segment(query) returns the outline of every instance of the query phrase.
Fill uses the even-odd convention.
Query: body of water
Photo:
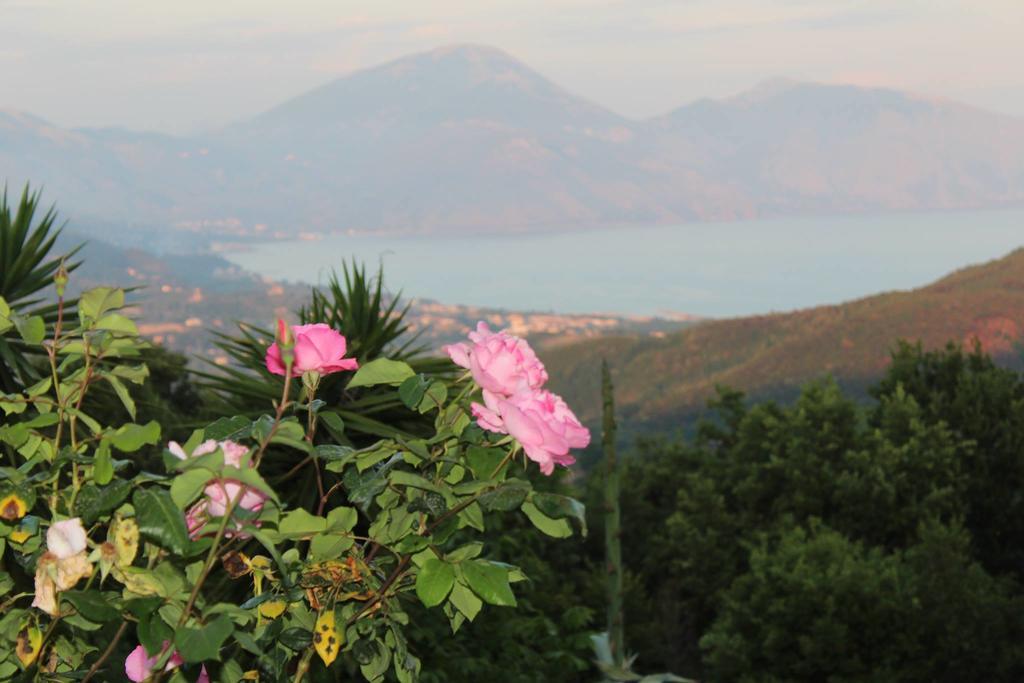
[[[651,314],[668,311],[719,317],[782,311],[849,300],[883,291],[919,287],[961,267],[1000,257],[1024,244],[1024,210],[983,211],[776,219],[726,223],[692,223],[670,226],[570,232],[539,235],[414,237],[332,236],[319,241],[258,243],[249,250],[223,254],[232,262],[268,277],[317,284],[352,256],[373,267],[383,262],[387,287],[413,297],[431,298],[447,303],[567,313],[610,312],[628,314]]]

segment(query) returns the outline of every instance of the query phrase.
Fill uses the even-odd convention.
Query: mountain
[[[68,216],[163,231],[169,226],[198,235],[275,235],[352,230],[468,233],[682,222],[785,214],[987,207],[1024,204],[1024,120],[891,90],[775,81],[731,99],[701,100],[651,120],[631,121],[569,92],[503,52],[488,46],[460,45],[415,55],[347,75],[262,113],[219,130],[185,138],[113,129],[64,130],[25,113],[0,112],[0,179],[15,187],[27,180],[44,186]]]
[[[719,384],[743,390],[753,398],[791,398],[808,381],[830,373],[853,392],[861,392],[882,375],[897,340],[921,341],[925,348],[939,348],[951,340],[970,346],[978,339],[984,350],[1006,365],[1024,366],[1024,248],[1000,259],[960,270],[930,285],[915,290],[890,292],[842,304],[787,313],[711,321],[667,335],[610,337],[570,344],[544,351],[553,389],[563,394],[584,421],[594,424],[599,420],[599,379],[601,358],[608,358],[616,385],[616,402],[622,422],[635,429],[680,427],[693,421]]]

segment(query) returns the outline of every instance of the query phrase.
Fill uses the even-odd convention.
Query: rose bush
[[[139,423],[131,386],[145,383],[149,371],[137,359],[145,345],[124,309],[124,292],[106,287],[85,292],[78,301],[77,316],[64,315],[66,272],[59,272],[56,323],[18,315],[0,298],[0,335],[14,334],[46,362],[43,380],[0,395],[0,447],[5,461],[0,476],[0,680],[240,681],[245,680],[417,680],[421,666],[416,643],[409,640],[413,601],[441,611],[454,631],[473,621],[484,606],[515,607],[514,584],[527,577],[478,540],[492,516],[521,512],[537,530],[557,538],[571,534],[571,519],[584,526],[583,508],[571,498],[537,491],[519,473],[534,460],[546,474],[573,461],[570,450],[587,444],[589,435],[562,400],[542,388],[548,374],[526,342],[481,324],[467,343],[449,348],[453,361],[470,371],[456,381],[418,373],[401,360],[347,358],[348,339],[325,324],[279,326],[276,342],[266,350],[265,367],[277,376],[277,400],[263,416],[225,415],[166,448],[158,422]],[[345,439],[345,424],[318,394],[319,379],[326,375],[341,376],[347,393],[387,387],[409,413],[433,420],[431,434],[412,436],[396,429],[363,449]],[[103,425],[92,413],[91,390],[102,384],[121,402],[127,422]],[[311,504],[295,504],[294,477],[313,471],[316,491]]]

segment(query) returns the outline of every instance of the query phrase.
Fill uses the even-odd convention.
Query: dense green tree
[[[906,344],[896,350],[892,368],[873,392],[876,402],[863,408],[829,380],[809,384],[791,406],[766,401],[749,407],[738,392],[723,389],[713,403],[714,415],[698,427],[693,441],[641,440],[625,471],[623,527],[630,590],[627,600],[630,643],[648,664],[716,681],[841,681],[1020,680],[1024,674],[1024,649],[1018,645],[1024,622],[1020,576],[1021,522],[1024,386],[1019,374],[999,367],[978,351],[968,354],[956,347],[930,353]]]
[[[985,567],[996,573],[1011,572],[1019,579],[1024,579],[1024,384],[1019,373],[999,366],[977,346],[969,353],[952,344],[944,350],[924,352],[920,346],[903,343],[895,353],[890,370],[872,393],[880,402],[871,414],[872,424],[880,424],[887,418],[884,398],[902,390],[915,399],[928,422],[944,422],[958,439],[974,444],[971,450],[961,449],[961,465],[965,475],[967,515],[966,523],[979,557]]]

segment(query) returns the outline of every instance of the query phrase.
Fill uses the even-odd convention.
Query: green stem
[[[301,683],[310,666],[311,661],[314,650],[311,645],[303,655],[299,662],[293,683]]]
[[[605,515],[605,545],[606,553],[608,608],[607,616],[609,641],[613,662],[620,667],[624,664],[623,576],[622,572],[620,486],[616,449],[616,425],[614,413],[614,390],[607,361],[602,361],[603,436],[603,448],[605,455],[604,509]]]

